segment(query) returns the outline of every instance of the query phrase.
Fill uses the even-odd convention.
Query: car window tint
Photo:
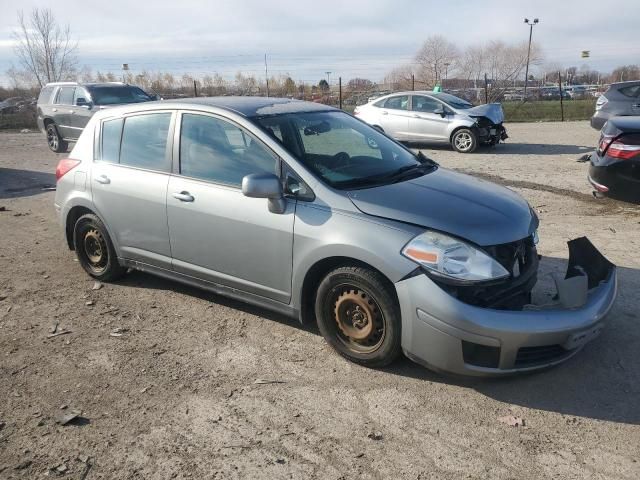
[[[168,169],[165,155],[168,133],[171,117],[171,113],[155,113],[128,117],[125,120],[120,151],[120,164],[147,169],[162,170]]]
[[[180,174],[192,177],[240,187],[244,176],[254,173],[267,173],[278,174],[278,158],[257,140],[242,129],[226,121],[209,116],[194,114],[184,114],[182,118],[180,141]]]
[[[96,105],[105,105],[122,104],[146,102],[153,99],[141,89],[137,87],[124,85],[111,85],[109,86],[97,86],[89,87],[93,100]]]
[[[73,102],[75,87],[62,87],[59,91],[57,97],[56,104],[71,105],[73,104]]]
[[[429,97],[423,96],[413,96],[412,110],[420,112],[433,113],[437,109],[442,107],[442,104],[436,100]]]
[[[636,85],[634,86],[624,87],[619,89],[619,92],[628,97],[634,98],[640,96],[640,85]]]
[[[409,97],[404,95],[403,96],[389,97],[385,102],[384,107],[388,109],[404,110],[408,110]]]
[[[120,145],[122,131],[123,119],[118,119],[110,120],[102,122],[101,145],[101,160],[109,162],[118,163],[119,161]]]

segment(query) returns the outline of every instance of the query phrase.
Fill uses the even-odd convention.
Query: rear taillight
[[[610,145],[613,140],[616,137],[607,135],[602,135],[600,139],[597,151],[598,156],[602,156]]]
[[[621,140],[617,140],[610,144],[606,152],[607,156],[615,158],[627,160],[635,157],[640,155],[640,145],[636,144],[625,143]]]
[[[66,158],[61,160],[60,160],[56,168],[56,181],[58,181],[68,172],[81,163],[79,160],[70,159]]]

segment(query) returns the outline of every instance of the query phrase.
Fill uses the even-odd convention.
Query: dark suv
[[[48,147],[56,153],[65,152],[68,147],[68,142],[76,141],[91,117],[96,111],[107,107],[124,104],[152,101],[159,98],[155,95],[150,95],[140,88],[135,86],[117,82],[109,83],[90,83],[60,82],[47,84],[41,91],[37,103],[37,120],[40,130],[47,135]]]

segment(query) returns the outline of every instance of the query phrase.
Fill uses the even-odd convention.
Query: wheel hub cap
[[[375,304],[366,293],[358,290],[351,290],[341,294],[336,301],[334,311],[335,319],[340,330],[344,335],[354,340],[363,340],[369,337],[373,333],[374,329],[375,320],[378,314]]]
[[[84,240],[85,250],[88,260],[94,265],[100,264],[103,258],[104,253],[103,244],[103,239],[101,234],[96,230],[91,230],[86,233]]]

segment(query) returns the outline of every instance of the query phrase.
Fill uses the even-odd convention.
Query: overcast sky
[[[270,74],[290,73],[293,79],[316,83],[331,70],[331,82],[340,74],[344,80],[358,76],[380,80],[388,70],[411,59],[423,41],[431,34],[443,34],[461,47],[494,39],[515,42],[528,39],[528,28],[523,23],[523,17],[540,17],[540,24],[534,28],[534,40],[542,49],[546,61],[568,67],[585,65],[606,71],[622,64],[640,63],[640,0],[539,0],[535,1],[507,0],[478,1],[464,0],[413,1],[409,0],[322,0],[317,2],[284,0],[247,1],[205,0],[157,0],[153,2],[124,0],[62,0],[48,1],[26,0],[0,0],[0,83],[6,83],[5,71],[15,62],[10,34],[16,29],[16,12],[19,7],[26,12],[35,6],[52,8],[60,23],[68,23],[79,43],[79,65],[89,65],[93,70],[120,72],[121,63],[129,63],[134,74],[143,69],[169,71],[200,76],[217,72],[230,79],[238,70],[264,76],[264,54],[267,54]],[[581,50],[590,50],[591,58],[580,59]]]

